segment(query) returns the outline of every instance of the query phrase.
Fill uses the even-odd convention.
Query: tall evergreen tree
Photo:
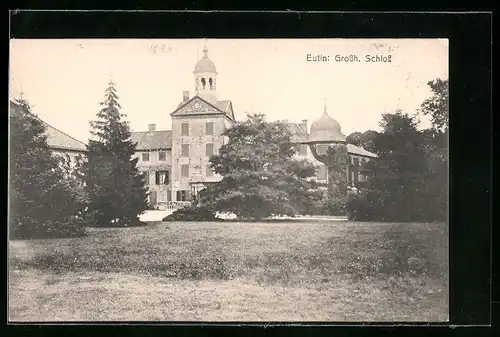
[[[10,238],[36,238],[79,235],[83,233],[83,225],[74,218],[80,206],[68,185],[58,161],[47,144],[46,128],[42,121],[34,115],[28,102],[21,97],[11,104],[10,115],[10,145],[9,164],[10,168],[9,181],[9,206]]]
[[[85,168],[85,178],[89,199],[89,211],[93,218],[94,226],[130,226],[139,224],[138,215],[147,209],[147,191],[144,175],[139,172],[137,166],[137,158],[132,159],[136,145],[130,140],[130,127],[125,120],[126,116],[120,111],[121,107],[119,104],[114,82],[110,81],[105,92],[105,99],[101,104],[102,108],[97,115],[97,120],[91,122],[91,133],[94,137],[88,141],[88,158]]]

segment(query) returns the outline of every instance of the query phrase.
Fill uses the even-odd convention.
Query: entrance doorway
[[[149,198],[150,202],[150,206],[155,206],[157,203],[157,191],[153,190],[151,191],[150,192]]]

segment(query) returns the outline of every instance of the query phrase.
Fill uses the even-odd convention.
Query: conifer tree
[[[130,226],[139,224],[138,217],[147,207],[147,192],[144,175],[139,172],[137,166],[137,158],[132,159],[136,145],[130,140],[130,129],[125,115],[121,113],[114,82],[110,81],[105,92],[105,99],[101,104],[102,108],[97,115],[97,120],[90,122],[93,138],[88,141],[88,160],[85,166],[85,176],[86,186],[89,197],[89,210],[95,226]]]
[[[9,204],[10,238],[36,238],[55,237],[79,235],[83,233],[83,224],[75,218],[80,206],[67,184],[57,158],[53,154],[47,143],[46,128],[42,121],[33,114],[29,103],[22,97],[11,103],[9,117],[10,121],[9,186]]]

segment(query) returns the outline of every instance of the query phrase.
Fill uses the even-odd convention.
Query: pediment
[[[171,113],[171,116],[183,116],[187,115],[210,114],[217,114],[224,113],[215,106],[206,101],[198,96],[194,96],[192,99],[187,102],[180,105],[175,111]]]

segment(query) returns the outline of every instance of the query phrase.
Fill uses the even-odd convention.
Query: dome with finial
[[[326,109],[326,105],[325,103],[323,115],[317,120],[312,123],[310,131],[309,140],[312,141],[345,141],[346,137],[342,134],[341,129],[339,122],[329,116]]]
[[[203,51],[205,55],[196,63],[194,73],[216,73],[216,68],[214,62],[208,58],[208,51],[206,47],[206,45]]]

